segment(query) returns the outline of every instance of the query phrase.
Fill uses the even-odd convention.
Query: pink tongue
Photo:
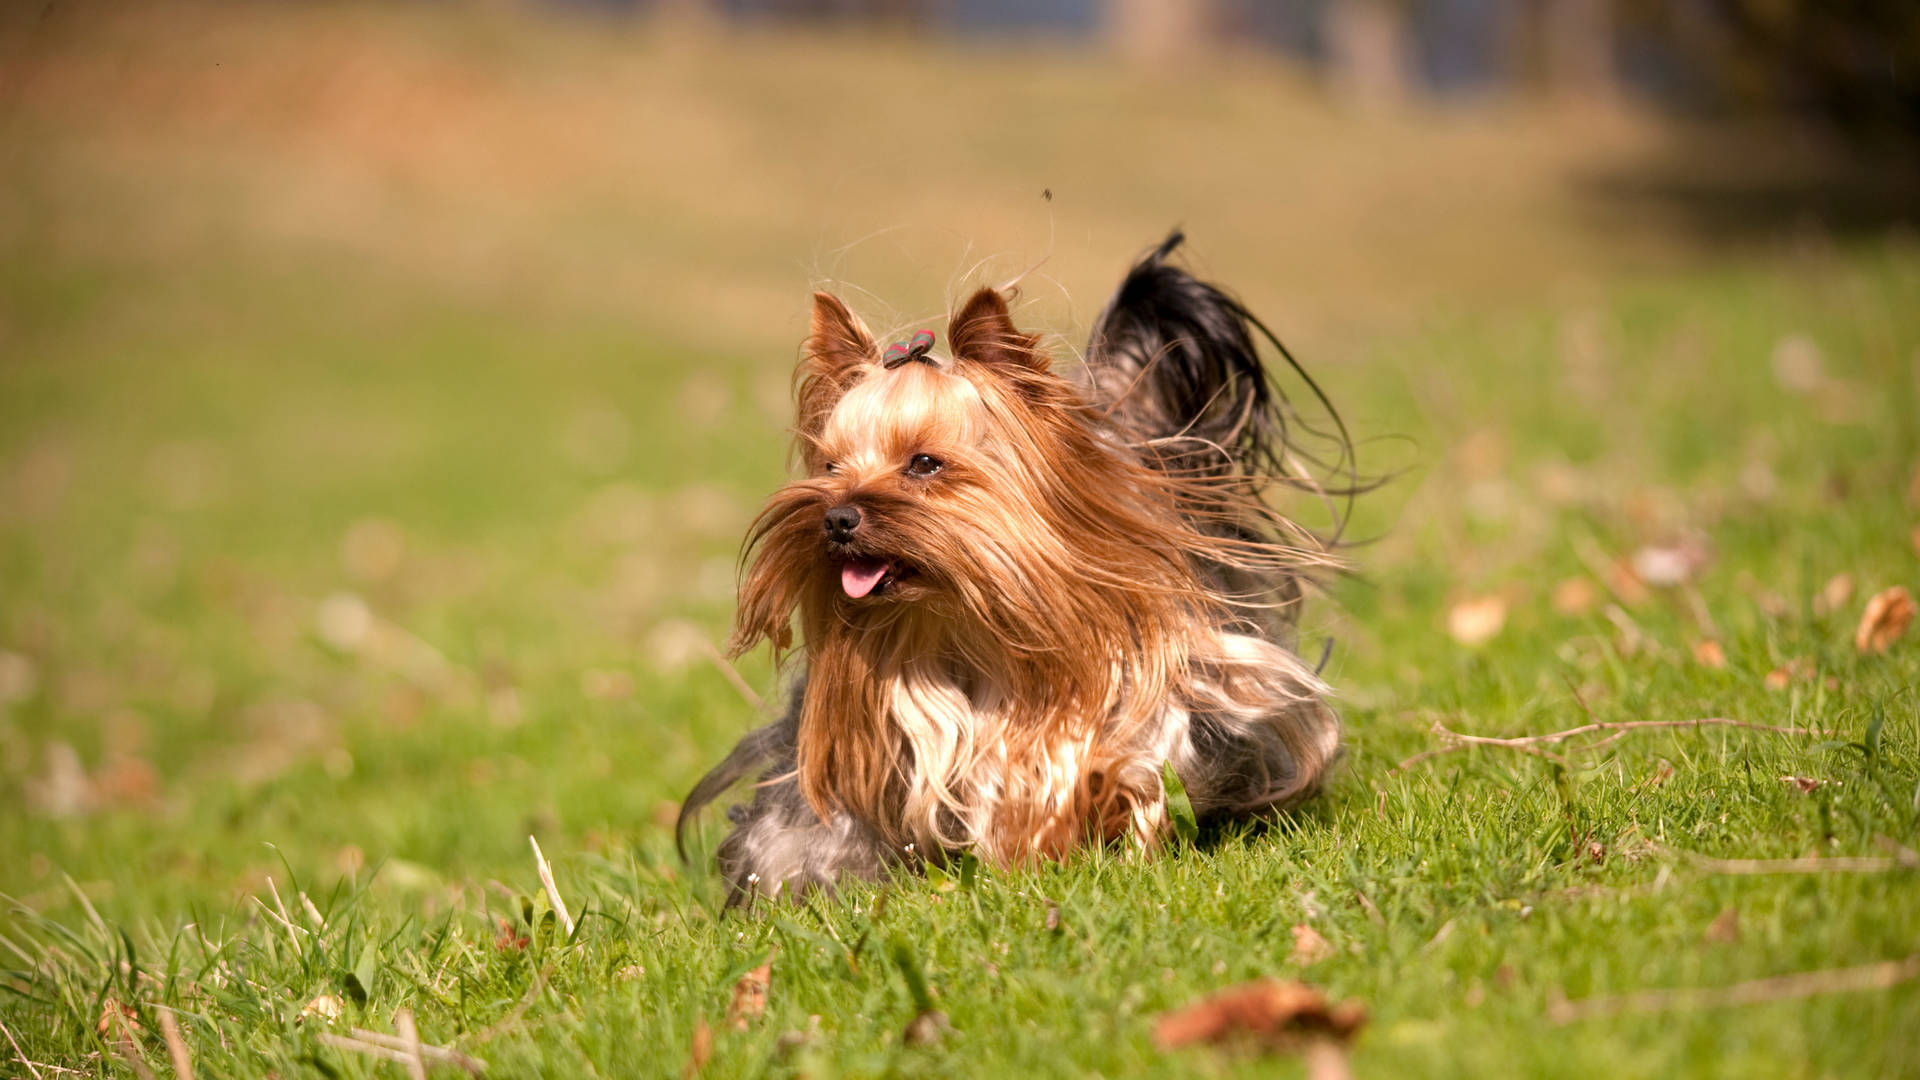
[[[879,583],[892,565],[886,560],[862,557],[849,560],[842,567],[842,582],[845,593],[851,598],[861,598],[869,594]]]

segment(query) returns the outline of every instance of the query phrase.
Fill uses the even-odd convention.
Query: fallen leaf
[[[1163,1050],[1203,1043],[1218,1043],[1245,1037],[1264,1042],[1277,1049],[1290,1049],[1311,1036],[1328,1036],[1345,1042],[1366,1022],[1366,1008],[1352,999],[1332,1006],[1318,990],[1300,983],[1264,979],[1226,989],[1181,1009],[1162,1014],[1155,1022],[1155,1041]]]
[[[1823,586],[1813,602],[1814,613],[1818,615],[1829,615],[1842,609],[1851,599],[1854,589],[1854,580],[1850,574],[1843,572],[1832,576]]]
[[[712,1050],[712,1032],[704,1017],[696,1020],[687,1063],[682,1072],[683,1080],[690,1080],[702,1071],[710,1059]]]
[[[1607,850],[1605,845],[1598,841],[1590,841],[1587,846],[1586,853],[1590,861],[1597,863],[1604,863]]]
[[[531,943],[531,938],[518,932],[515,926],[504,916],[498,920],[498,933],[495,943],[496,949],[501,952],[514,951],[524,951]]]
[[[580,682],[583,696],[593,700],[603,701],[622,700],[632,696],[638,686],[632,672],[616,669],[591,669],[582,673]]]
[[[24,701],[33,695],[39,684],[34,665],[30,659],[21,654],[0,650],[0,705],[8,705]],[[1920,538],[1920,530],[1916,530],[1916,536]]]
[[[1726,944],[1738,942],[1741,936],[1738,910],[1730,907],[1720,913],[1710,924],[1703,935],[1709,943]]]
[[[1664,588],[1674,587],[1693,581],[1710,561],[1710,551],[1703,540],[1689,537],[1669,544],[1644,546],[1635,551],[1630,564],[1634,574],[1644,584]]]
[[[1790,775],[1778,777],[1781,782],[1789,784],[1803,794],[1810,794],[1822,786],[1830,782],[1815,778]]]
[[[141,806],[157,802],[160,789],[159,774],[151,764],[142,758],[123,754],[114,754],[95,774],[92,780],[96,797],[104,804],[127,806]]]
[[[1813,664],[1807,658],[1792,658],[1782,666],[1771,671],[1764,677],[1763,684],[1769,690],[1785,690],[1792,682],[1810,680],[1814,674]]]
[[[116,1021],[124,1023],[132,1033],[137,1034],[143,1030],[137,1020],[137,1013],[135,1009],[121,1002],[116,998],[109,996],[104,1000],[101,1012],[96,1025],[96,1033],[105,1035],[115,1025]]]
[[[97,804],[97,794],[77,751],[68,742],[52,741],[45,746],[46,773],[44,778],[27,777],[24,784],[26,803],[30,811],[54,818],[67,818],[89,813]]]
[[[353,578],[364,583],[379,582],[392,577],[399,571],[406,558],[407,546],[404,530],[393,521],[382,518],[365,518],[352,523],[341,540],[340,561],[343,569]]]
[[[1819,390],[1825,380],[1821,350],[1811,338],[1804,334],[1791,334],[1780,339],[1772,349],[1771,361],[1776,380],[1781,387],[1796,393],[1806,394]]]
[[[1863,613],[1855,638],[1856,649],[1861,652],[1883,653],[1904,633],[1916,614],[1915,600],[1905,587],[1896,586],[1879,592],[1869,600]]]
[[[1322,935],[1306,924],[1296,924],[1291,929],[1294,940],[1294,945],[1291,956],[1293,962],[1303,967],[1312,965],[1331,956],[1334,951],[1333,947]]]
[[[1704,640],[1694,644],[1691,650],[1696,661],[1705,666],[1718,669],[1726,668],[1727,660],[1723,647],[1716,641],[1710,640]]]
[[[317,1018],[328,1023],[338,1020],[345,1012],[345,1003],[338,995],[324,994],[315,997],[305,1005],[296,1019],[296,1023],[312,1018]]]
[[[1671,763],[1663,759],[1657,763],[1653,772],[1644,780],[1635,786],[1634,790],[1651,789],[1661,786],[1676,773]]]
[[[1554,610],[1562,616],[1576,616],[1590,611],[1599,598],[1599,590],[1590,579],[1583,577],[1572,577],[1559,582],[1553,589],[1551,600]]]
[[[771,973],[771,960],[741,976],[735,985],[728,1013],[728,1022],[737,1030],[743,1031],[764,1014],[767,1004]]]
[[[939,1043],[950,1024],[945,1013],[937,1010],[924,1010],[917,1014],[904,1029],[903,1038],[908,1045],[927,1046]]]
[[[1482,645],[1498,634],[1504,625],[1507,611],[1506,601],[1496,594],[1464,600],[1453,605],[1449,610],[1447,618],[1448,633],[1460,644],[1472,647]]]

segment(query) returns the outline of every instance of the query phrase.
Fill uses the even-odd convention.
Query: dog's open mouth
[[[884,592],[891,583],[914,574],[913,568],[890,559],[876,556],[855,556],[846,560],[841,567],[841,583],[846,596],[857,599]]]

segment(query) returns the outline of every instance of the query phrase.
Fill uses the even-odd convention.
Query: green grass
[[[733,544],[754,499],[779,479],[780,437],[752,388],[781,365],[668,355],[628,327],[539,321],[421,301],[399,322],[317,273],[264,282],[199,271],[129,289],[45,260],[8,276],[4,301],[17,349],[0,373],[3,447],[17,487],[0,540],[6,607],[0,646],[30,662],[37,683],[0,724],[0,890],[8,894],[0,1014],[29,1059],[99,1074],[125,1073],[95,1031],[105,998],[126,1002],[151,1034],[156,1007],[177,1009],[202,1076],[361,1075],[375,1066],[315,1041],[327,1022],[299,1014],[318,995],[341,995],[349,1024],[391,1031],[396,1008],[504,1075],[677,1073],[702,1021],[715,1027],[710,1075],[1265,1072],[1263,1058],[1154,1049],[1150,1017],[1218,986],[1268,973],[1303,978],[1373,1010],[1354,1060],[1361,1075],[1668,1074],[1903,1075],[1920,1068],[1920,986],[1553,1026],[1555,998],[1698,986],[1907,957],[1920,941],[1920,878],[1908,873],[1727,876],[1688,862],[1680,850],[1747,859],[1861,853],[1920,837],[1920,651],[1911,635],[1883,657],[1853,651],[1859,594],[1836,614],[1815,613],[1810,598],[1833,573],[1850,572],[1864,591],[1919,579],[1903,491],[1916,446],[1913,355],[1920,342],[1920,257],[1891,247],[1762,271],[1665,280],[1617,290],[1590,314],[1603,329],[1598,399],[1568,389],[1567,316],[1440,319],[1323,378],[1364,433],[1412,432],[1414,471],[1365,507],[1361,528],[1385,533],[1316,612],[1315,633],[1333,632],[1351,749],[1331,794],[1280,826],[1144,862],[1097,854],[1029,873],[982,872],[971,884],[910,879],[754,919],[721,916],[714,875],[673,858],[663,811],[754,717],[698,652],[679,656],[661,622],[722,635]],[[1549,586],[1584,572],[1579,543],[1621,553],[1682,526],[1703,531],[1716,553],[1696,587],[1729,661],[1716,671],[1690,659],[1703,627],[1681,597],[1658,594],[1631,612],[1638,648],[1602,613],[1556,614]],[[1719,728],[1636,733],[1567,767],[1501,749],[1448,755],[1397,773],[1434,721],[1482,735],[1553,731],[1584,720],[1576,691],[1601,721],[1723,717],[1837,730],[1830,741]],[[459,674],[426,678],[327,643],[314,627],[322,599],[344,590],[439,651]],[[1818,341],[1832,385],[1815,401],[1776,386],[1768,352],[1790,332]],[[1508,626],[1481,649],[1459,646],[1442,629],[1450,600],[1495,591],[1509,598]],[[913,956],[954,1029],[937,1047],[902,1045],[913,1005],[893,948]],[[407,547],[391,573],[341,563],[342,534],[369,516],[397,522]],[[538,834],[581,925],[570,941],[552,932],[525,836]],[[768,1013],[743,1033],[722,1023],[734,981],[772,955]],[[60,817],[45,788],[53,744],[72,746],[95,800]],[[625,451],[581,456],[574,431],[600,409],[624,420]],[[1304,971],[1292,959],[1292,926],[1324,934],[1334,954]],[[294,909],[300,946],[261,908],[269,876]],[[588,670],[630,675],[632,696],[587,691]],[[1817,673],[1776,692],[1762,678],[1799,657]],[[1740,487],[1756,460],[1776,478],[1764,499]],[[193,298],[212,291],[233,302],[212,327]],[[1738,940],[1708,940],[1707,927],[1736,910]],[[693,375],[711,416],[688,419]],[[1806,796],[1780,776],[1831,781]],[[502,921],[532,943],[502,949]]]
[[[1265,1075],[1293,1059],[1154,1047],[1154,1015],[1262,974],[1302,979],[1372,1011],[1352,1057],[1357,1076],[1920,1075],[1920,983],[1786,1001],[1553,1023],[1555,1001],[1870,965],[1920,952],[1920,873],[1731,874],[1692,859],[1868,855],[1920,841],[1920,628],[1878,656],[1851,643],[1867,594],[1920,581],[1912,482],[1920,439],[1920,252],[1910,240],[1699,250],[1673,228],[1595,215],[1567,181],[1658,142],[1637,126],[1592,136],[1520,109],[1476,118],[1349,118],[1254,64],[1165,92],[1084,56],[885,51],[874,80],[871,39],[695,41],[682,56],[643,35],[480,21],[472,38],[373,10],[204,18],[197,34],[158,34],[136,13],[91,40],[62,7],[17,54],[40,64],[19,86],[0,183],[0,904],[0,1024],[0,1075],[132,1075],[97,1026],[109,1000],[132,1009],[147,1062],[166,1068],[157,1010],[176,1010],[200,1077],[400,1075],[318,1038],[415,1014],[423,1037],[487,1061],[492,1076],[680,1075],[704,1023],[713,1075]],[[978,252],[1043,252],[1083,321],[1125,258],[1173,218],[1192,225],[1196,254],[1293,340],[1392,484],[1360,504],[1351,576],[1310,609],[1307,648],[1331,636],[1349,751],[1330,793],[1285,822],[1141,861],[1093,852],[1057,868],[892,882],[754,918],[721,915],[711,821],[690,867],[675,858],[667,825],[677,800],[756,718],[700,646],[725,636],[739,535],[783,472],[783,397],[812,260],[910,311],[930,308]],[[1587,721],[1729,719],[1835,731],[1811,738],[1719,727],[1642,730],[1562,764],[1500,748],[1395,764],[1438,743],[1432,725],[1485,736],[1550,732]],[[1553,591],[1643,547],[1692,536],[1712,555],[1690,587],[1562,612]],[[878,168],[903,130],[941,131],[940,167],[910,184]],[[1506,625],[1478,648],[1447,633],[1450,607],[1498,596]],[[738,977],[773,958],[766,1015],[738,1032],[725,1019]],[[526,837],[537,835],[580,926],[564,941],[550,922]],[[912,969],[952,1026],[937,1046],[907,1046]],[[1784,387],[1772,357],[1798,335],[1820,352],[1818,386]],[[435,132],[428,149],[384,126],[395,88]],[[1156,133],[1194,151],[1131,166],[1112,149]],[[1293,957],[1296,924],[1323,935],[1332,954],[1307,967]],[[321,616],[365,609],[380,629],[354,637]],[[346,56],[344,100],[308,92]],[[1836,611],[1814,598],[1839,573],[1855,587]],[[662,131],[688,169],[653,168]],[[741,669],[764,692],[777,680],[760,655]],[[337,1021],[301,1013],[324,996],[343,1001]],[[1724,668],[1693,658],[1704,640],[1724,647]],[[267,913],[277,889],[299,930]],[[1067,306],[1035,277],[1036,307]]]

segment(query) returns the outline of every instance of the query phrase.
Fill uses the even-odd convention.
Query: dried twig
[[[535,838],[530,835],[529,840],[535,859],[538,874],[548,897],[569,941],[574,934],[575,924],[559,892],[549,864]]]
[[[325,1032],[314,1036],[323,1044],[406,1065],[414,1059],[398,1037],[361,1029],[353,1029],[352,1037]],[[481,1075],[487,1067],[485,1062],[445,1047],[418,1043],[419,1058],[423,1061],[452,1065],[472,1075]]]
[[[160,1029],[168,1050],[170,1060],[177,1080],[194,1080],[194,1072],[190,1054],[171,1009],[157,1007],[156,1012]]]
[[[272,877],[268,876],[267,881],[275,903],[275,908],[269,908],[256,895],[253,900],[270,916],[276,919],[286,930],[296,956],[304,955],[299,939],[301,929],[292,922],[286,906],[278,893],[276,885]]]
[[[1885,872],[1895,870],[1920,870],[1920,855],[1900,847],[1892,857],[1850,856],[1796,858],[1792,859],[1721,859],[1679,849],[1665,849],[1681,856],[1700,868],[1729,875],[1756,875],[1845,872]]]
[[[1759,979],[1723,987],[1651,990],[1619,995],[1602,995],[1573,1001],[1559,1000],[1550,1005],[1549,1016],[1555,1023],[1562,1025],[1585,1019],[1630,1013],[1708,1009],[1811,997],[1826,994],[1887,988],[1920,977],[1920,953],[1903,959],[1848,968],[1813,971]]]
[[[405,1056],[405,1064],[411,1080],[426,1080],[426,1068],[422,1053],[422,1045],[410,1009],[403,1007],[396,1011],[395,1021],[398,1038]]]
[[[765,711],[764,699],[758,694],[723,654],[702,636],[701,643],[708,659],[755,712]]]
[[[1431,731],[1444,741],[1445,745],[1419,753],[1400,762],[1393,771],[1398,772],[1427,759],[1477,746],[1488,746],[1520,751],[1565,764],[1565,758],[1539,749],[1543,745],[1555,745],[1574,737],[1599,731],[1608,731],[1613,733],[1585,746],[1576,748],[1574,752],[1586,752],[1610,745],[1629,732],[1641,730],[1721,726],[1763,731],[1786,735],[1816,735],[1829,734],[1818,729],[1767,725],[1721,717],[1709,717],[1684,720],[1660,721],[1597,721],[1548,734],[1510,737],[1480,736],[1454,732],[1436,720]]]
[[[27,1057],[12,1033],[3,1022],[0,1022],[0,1033],[4,1033],[9,1043],[15,1051],[17,1060],[21,1062],[37,1080],[42,1076],[35,1064]]]

